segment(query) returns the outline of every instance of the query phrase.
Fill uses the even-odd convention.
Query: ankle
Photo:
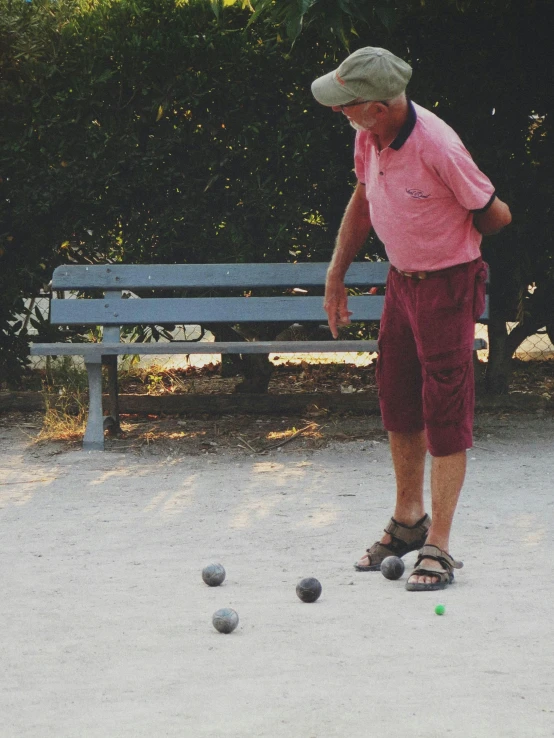
[[[411,527],[421,522],[426,514],[423,508],[419,508],[416,510],[395,510],[393,517],[396,522],[405,526]]]
[[[429,531],[426,542],[429,545],[435,546],[439,548],[449,554],[449,536],[439,535],[435,534],[431,528]]]

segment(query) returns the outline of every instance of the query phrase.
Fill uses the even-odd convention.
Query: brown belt
[[[425,271],[420,271],[408,272],[400,270],[393,266],[391,267],[394,271],[402,276],[412,279],[421,280],[427,279],[427,277],[434,273]]]
[[[417,280],[422,280],[446,274],[458,268],[467,266],[467,262],[462,264],[456,265],[441,270],[429,271],[404,271],[399,269],[392,265],[391,266],[392,270],[404,277]]]

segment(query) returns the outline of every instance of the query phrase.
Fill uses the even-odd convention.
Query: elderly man
[[[345,116],[356,131],[354,162],[357,183],[342,220],[327,276],[325,302],[330,329],[336,339],[338,326],[350,323],[344,275],[373,228],[384,245],[391,264],[380,330],[377,375],[382,420],[389,436],[397,489],[395,510],[381,540],[369,548],[355,566],[358,571],[376,571],[385,557],[420,549],[416,565],[405,586],[409,591],[441,590],[454,581],[453,569],[463,566],[448,553],[451,526],[466,472],[466,450],[472,446],[474,387],[472,352],[475,322],[484,308],[487,267],[480,255],[481,236],[497,233],[512,220],[508,206],[498,198],[489,179],[479,170],[456,133],[433,113],[407,99],[405,90],[412,73],[410,65],[383,48],[364,47],[350,55],[339,67],[314,81],[311,91],[318,102]],[[425,512],[423,490],[426,451],[432,455],[431,481],[432,521]]]

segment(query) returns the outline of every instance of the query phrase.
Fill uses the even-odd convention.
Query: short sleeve
[[[485,209],[494,199],[495,188],[489,179],[478,167],[468,151],[460,140],[450,142],[449,146],[441,152],[442,154],[439,159],[438,174],[453,193],[460,204],[469,211],[476,211]]]

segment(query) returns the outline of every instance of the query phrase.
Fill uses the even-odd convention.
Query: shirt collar
[[[393,141],[389,146],[390,149],[398,150],[402,147],[414,129],[417,119],[417,115],[415,109],[411,100],[408,100],[408,115],[406,120],[395,139]]]

